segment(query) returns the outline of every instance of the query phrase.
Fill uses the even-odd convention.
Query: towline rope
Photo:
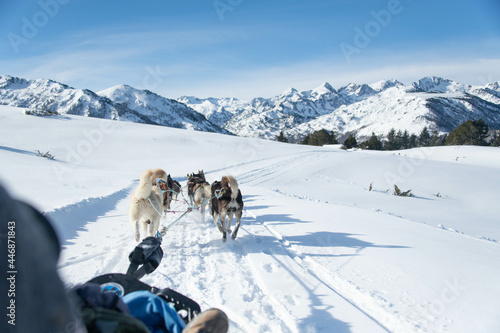
[[[186,203],[188,207],[186,211],[183,212],[177,219],[163,227],[161,228],[165,228],[165,232],[169,230],[171,226],[175,224],[183,217],[188,213],[198,209],[209,204],[212,199],[216,198],[220,195],[217,192],[214,196],[198,206],[196,206],[189,204],[187,200],[185,198],[182,189],[182,187],[180,192],[183,197],[184,202]],[[168,223],[168,221],[165,216],[162,215],[156,208],[151,201],[150,197],[148,197],[148,200],[151,205],[158,214],[164,221]],[[193,196],[202,188],[200,186],[195,192]],[[167,190],[174,193],[176,193],[169,189]],[[175,213],[177,212],[175,211],[169,211]],[[162,191],[163,194],[166,191]]]

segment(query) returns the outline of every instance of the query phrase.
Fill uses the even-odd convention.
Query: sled
[[[202,311],[199,304],[188,297],[169,288],[158,288],[147,284],[139,280],[146,274],[149,274],[157,268],[163,256],[163,252],[160,246],[161,242],[158,238],[152,237],[147,237],[140,243],[136,247],[129,255],[130,264],[126,274],[116,273],[105,274],[96,277],[88,281],[88,283],[95,283],[100,285],[101,289],[107,292],[112,292],[121,297],[135,291],[148,291],[161,297],[168,303],[172,304],[177,312],[186,324]]]

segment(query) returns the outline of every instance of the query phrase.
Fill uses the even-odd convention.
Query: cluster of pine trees
[[[477,120],[468,120],[462,123],[448,134],[439,135],[436,129],[431,134],[427,127],[423,128],[419,135],[411,134],[407,131],[391,129],[384,140],[379,139],[373,132],[368,140],[358,143],[354,135],[351,134],[343,143],[344,147],[348,149],[357,147],[370,150],[394,150],[407,149],[419,147],[424,147],[450,145],[468,145],[489,146],[500,147],[500,135],[495,131],[494,135],[488,141],[489,132],[489,128],[481,118]],[[314,132],[306,136],[300,143],[303,144],[320,146],[327,144],[337,144],[339,143],[334,133],[323,129]],[[277,139],[281,142],[289,142],[282,131]]]

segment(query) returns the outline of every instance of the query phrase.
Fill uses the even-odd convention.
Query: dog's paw
[[[140,238],[140,234],[135,234],[135,241],[138,242],[139,242]]]
[[[236,239],[237,235],[237,233],[233,233],[231,236],[231,237],[233,240]]]

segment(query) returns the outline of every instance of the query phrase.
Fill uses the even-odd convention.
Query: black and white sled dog
[[[233,215],[236,216],[236,225],[231,237],[234,240],[237,236],[241,220],[243,208],[243,203],[241,191],[239,189],[238,184],[235,178],[231,176],[225,176],[219,181],[215,181],[212,185],[211,189],[212,195],[212,214],[215,224],[223,235],[223,241],[226,241],[227,236],[226,233],[231,233],[231,226]],[[218,219],[220,219],[220,224],[218,223]]]
[[[132,196],[129,211],[129,218],[134,228],[135,240],[139,241],[144,238],[150,236],[154,237],[159,228],[161,216],[160,213],[163,208],[163,193],[159,186],[153,185],[152,178],[154,178],[154,174],[152,170],[146,170],[141,175],[139,185]]]
[[[169,194],[168,209],[170,209],[171,200],[172,201],[176,201],[178,200],[178,196],[181,192],[182,188],[181,189],[181,184],[176,180],[172,178],[170,174],[168,174],[167,177],[167,185]]]

